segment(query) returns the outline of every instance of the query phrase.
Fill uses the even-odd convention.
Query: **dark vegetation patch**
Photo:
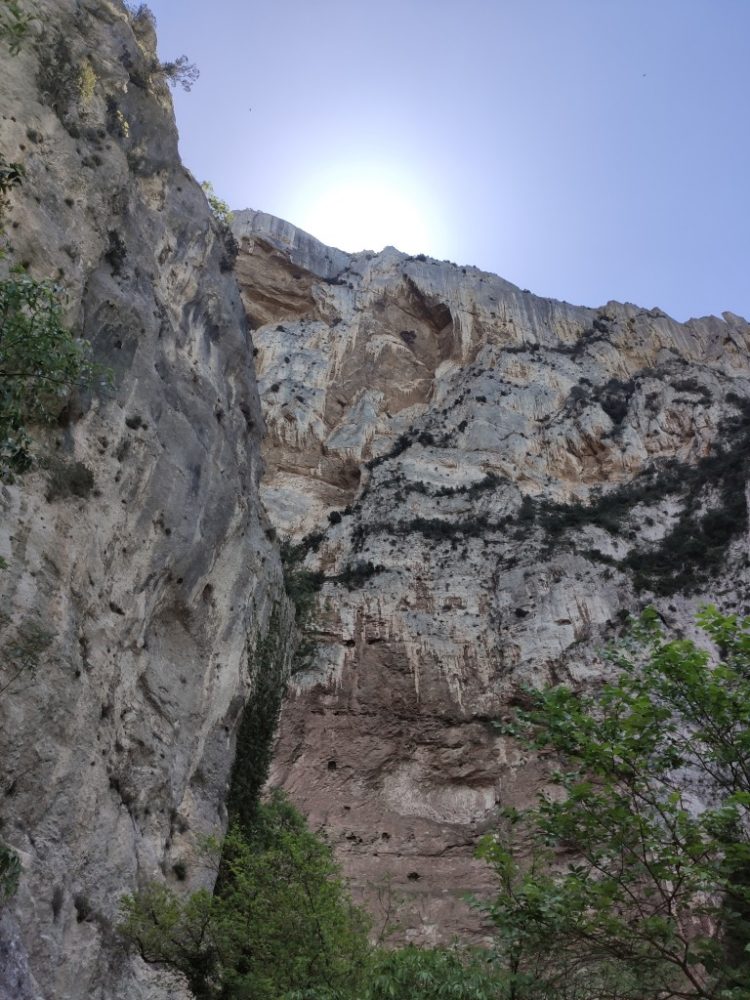
[[[354,551],[361,551],[368,535],[381,532],[393,536],[405,537],[417,533],[436,542],[451,542],[454,549],[459,541],[472,537],[482,537],[488,533],[502,530],[513,520],[511,515],[492,522],[484,513],[460,520],[451,520],[440,518],[432,518],[416,517],[395,523],[381,521],[365,525],[361,523],[357,524],[352,533],[352,544]],[[382,568],[377,566],[376,572]]]
[[[383,565],[375,565],[370,561],[358,560],[345,566],[341,573],[335,576],[326,578],[344,586],[350,591],[359,587],[370,578],[384,570]]]
[[[254,821],[260,798],[260,794],[268,776],[272,756],[273,742],[285,686],[285,672],[287,660],[287,649],[290,637],[284,615],[278,603],[270,616],[264,636],[257,640],[248,662],[250,673],[254,680],[253,691],[244,708],[237,732],[235,756],[231,772],[227,806],[230,822],[246,827]]]
[[[710,405],[714,399],[709,389],[694,378],[677,379],[672,382],[672,388],[677,391],[682,392],[699,395],[703,405]],[[694,400],[687,400],[687,402],[694,402]]]
[[[636,548],[617,564],[632,571],[635,586],[665,596],[681,591],[690,592],[722,570],[730,543],[748,528],[748,512],[745,492],[750,470],[750,402],[730,393],[726,399],[738,408],[738,414],[724,421],[720,427],[723,439],[712,454],[702,457],[695,465],[669,460],[644,471],[632,481],[606,493],[595,493],[589,503],[560,504],[526,499],[526,520],[542,527],[545,538],[545,551],[549,555],[563,543],[566,533],[589,526],[599,527],[615,537],[622,534],[635,507],[640,504],[653,505],[670,496],[680,499],[681,508],[674,525],[659,542],[648,548]],[[589,549],[587,555],[611,564],[613,559]]]
[[[57,32],[52,36],[43,34],[38,43],[38,60],[37,83],[43,101],[53,110],[65,127],[69,126],[68,111],[78,95],[78,84],[76,67],[69,44],[61,32]]]
[[[122,266],[127,256],[127,248],[120,234],[114,230],[110,230],[108,234],[108,247],[104,254],[104,259],[106,260],[115,276],[119,276],[122,270]]]
[[[478,537],[489,531],[502,529],[509,521],[510,517],[497,522],[491,522],[486,515],[481,514],[459,521],[450,521],[439,518],[429,518],[417,517],[410,520],[401,522],[392,529],[395,534],[407,535],[416,532],[427,538],[438,541],[469,537]]]
[[[469,484],[452,487],[440,487],[432,491],[432,495],[436,497],[453,496],[464,496],[470,499],[473,499],[488,491],[493,491],[502,485],[508,482],[506,478],[494,472],[488,472],[483,478]]]
[[[84,499],[90,496],[94,488],[94,477],[92,471],[82,462],[66,462],[59,460],[54,460],[50,465],[46,497],[48,502],[74,497]]]
[[[302,631],[308,622],[318,594],[325,579],[324,574],[306,569],[302,564],[308,553],[317,550],[324,537],[323,532],[313,532],[297,543],[286,541],[281,543],[280,550],[284,574],[284,584],[286,593],[294,606],[298,629]]]
[[[220,271],[224,273],[232,271],[239,253],[239,245],[229,225],[220,228],[220,232],[222,244],[222,251],[219,264]]]
[[[636,388],[636,382],[632,378],[625,382],[614,378],[609,380],[596,396],[600,406],[617,428],[621,425],[628,413],[630,402]]]
[[[627,415],[639,383],[642,379],[655,377],[664,380],[663,373],[653,369],[645,369],[636,376],[627,380],[612,378],[602,386],[594,387],[588,379],[581,379],[579,384],[572,386],[565,405],[570,409],[578,403],[584,406],[593,402],[598,404],[614,424],[615,434],[619,431]],[[692,397],[677,397],[675,401],[695,405],[711,405],[713,398],[710,390],[694,378],[684,378],[671,381],[671,387],[678,392],[690,393]],[[657,412],[660,396],[658,392],[647,394],[646,399],[647,408],[653,413]]]
[[[366,468],[372,470],[390,459],[398,456],[411,446],[414,440],[412,436],[407,433],[402,433],[396,440],[390,450],[382,455],[373,458],[365,463]]]

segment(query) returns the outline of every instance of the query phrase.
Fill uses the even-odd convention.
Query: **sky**
[[[750,0],[211,0],[148,0],[157,21],[160,55],[164,60],[186,53],[202,74],[190,93],[174,92],[182,158],[199,181],[208,180],[233,209],[252,208],[272,213],[348,252],[388,246],[483,268],[539,294],[595,307],[611,299],[662,308],[679,320],[728,310],[750,318]]]

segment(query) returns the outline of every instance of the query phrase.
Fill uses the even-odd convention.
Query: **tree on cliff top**
[[[487,911],[497,927],[497,946],[507,974],[507,996],[580,1000],[668,1000],[748,1000],[750,996],[750,619],[723,615],[708,607],[697,620],[721,654],[717,662],[690,640],[666,641],[654,612],[646,613],[630,639],[613,653],[620,674],[593,695],[580,695],[562,686],[532,695],[533,706],[509,729],[535,751],[553,751],[560,765],[535,807],[520,812],[508,810],[503,832],[484,841],[480,853],[495,869],[501,890]]]

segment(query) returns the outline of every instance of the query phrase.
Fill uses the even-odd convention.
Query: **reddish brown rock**
[[[266,427],[263,497],[280,534],[310,542],[303,568],[325,574],[310,632],[317,644],[314,658],[293,679],[282,717],[272,781],[283,785],[316,826],[325,829],[358,891],[381,916],[383,882],[393,886],[406,939],[437,941],[468,930],[481,936],[481,924],[462,897],[491,891],[492,878],[473,853],[478,835],[494,826],[499,806],[529,802],[540,782],[540,761],[526,760],[490,723],[506,714],[524,685],[566,679],[585,684],[604,670],[598,649],[621,629],[623,614],[656,599],[669,625],[686,629],[703,592],[731,607],[748,604],[747,527],[738,523],[722,577],[701,583],[696,594],[658,598],[638,585],[624,557],[659,543],[682,515],[690,491],[631,492],[607,518],[605,506],[556,531],[554,502],[596,504],[597,491],[609,492],[669,457],[692,467],[734,437],[727,427],[750,392],[750,327],[737,316],[678,324],[659,312],[615,303],[593,310],[538,298],[480,270],[401,255],[396,249],[347,256],[262,213],[239,213],[234,228],[243,246],[238,269],[247,313],[266,321],[253,332]],[[696,486],[709,506],[717,500],[706,477]],[[269,311],[268,282],[273,286],[277,312]]]

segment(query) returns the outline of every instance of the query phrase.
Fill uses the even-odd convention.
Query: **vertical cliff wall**
[[[492,826],[498,806],[524,803],[534,794],[538,763],[525,758],[490,725],[521,696],[522,685],[565,679],[582,684],[601,675],[600,647],[619,633],[626,613],[655,602],[671,630],[689,630],[694,608],[707,595],[727,609],[749,610],[747,491],[750,426],[750,326],[732,314],[678,324],[658,310],[611,302],[596,310],[543,299],[480,270],[387,250],[346,255],[263,213],[241,212],[234,222],[241,249],[237,270],[256,345],[259,383],[268,429],[264,497],[280,533],[296,541],[297,566],[320,586],[311,637],[318,643],[315,658],[296,678],[283,714],[274,774],[311,818],[332,832],[341,859],[360,892],[377,909],[377,884],[388,878],[409,903],[401,909],[407,937],[435,941],[477,925],[461,896],[488,889],[487,872],[472,856],[478,834]]]
[[[0,574],[0,810],[3,837],[24,863],[20,889],[0,921],[0,996],[5,1000],[165,996],[146,969],[130,962],[113,936],[119,896],[152,876],[194,884],[206,875],[193,864],[196,838],[223,829],[225,793],[238,718],[255,679],[252,649],[280,595],[280,568],[259,503],[261,417],[247,325],[223,244],[199,186],[180,163],[170,97],[156,58],[153,28],[147,17],[134,24],[116,0],[37,0],[39,22],[16,58],[2,50],[0,152],[25,166],[25,183],[12,197],[9,231],[17,261],[27,263],[35,278],[55,277],[68,295],[67,322],[91,341],[96,358],[112,371],[112,388],[72,401],[56,427],[39,435],[40,465],[13,484],[0,487],[0,552],[9,565]]]

